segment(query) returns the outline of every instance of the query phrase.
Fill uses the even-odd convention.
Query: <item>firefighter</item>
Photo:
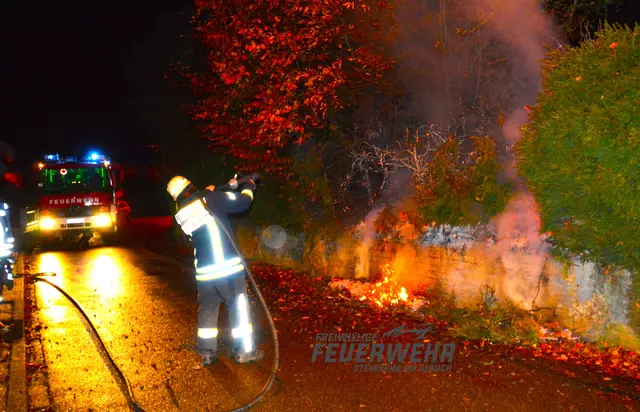
[[[8,290],[12,290],[14,285],[13,272],[12,270],[14,261],[12,258],[14,243],[14,239],[12,235],[8,204],[0,201],[0,294],[1,294],[3,286],[6,286]]]
[[[235,359],[239,364],[262,359],[265,353],[255,347],[252,326],[250,321],[245,269],[230,240],[218,225],[218,221],[231,233],[228,215],[246,212],[251,205],[256,187],[255,182],[250,181],[241,187],[241,193],[214,191],[215,186],[209,186],[206,190],[201,192],[188,180],[181,176],[176,176],[168,183],[167,190],[177,203],[178,211],[175,217],[183,232],[190,237],[194,249],[199,311],[198,316],[198,341],[203,365],[209,365],[218,359],[218,330],[217,326],[219,306],[224,302],[228,308],[234,341]]]

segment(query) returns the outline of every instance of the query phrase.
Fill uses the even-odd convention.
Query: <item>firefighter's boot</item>
[[[205,366],[210,365],[218,361],[218,357],[217,353],[208,351],[207,352],[201,353],[202,363]]]
[[[252,362],[256,362],[262,360],[264,357],[264,352],[258,349],[254,349],[256,350],[250,352],[244,353],[240,353],[236,354],[235,358],[236,362],[243,364],[246,363]]]

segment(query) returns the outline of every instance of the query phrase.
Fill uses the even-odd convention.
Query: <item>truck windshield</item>
[[[83,168],[55,169],[43,169],[41,175],[42,188],[48,193],[83,192],[97,192],[108,191],[110,188],[110,180],[105,167],[81,167]]]

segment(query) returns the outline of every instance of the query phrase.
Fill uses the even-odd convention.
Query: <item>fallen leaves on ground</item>
[[[307,331],[316,333],[343,332],[361,332],[366,333],[385,332],[389,329],[400,326],[399,319],[409,327],[416,326],[426,323],[438,324],[436,319],[415,314],[410,308],[399,305],[383,310],[378,310],[354,297],[348,291],[329,288],[330,279],[316,277],[275,266],[256,264],[251,267],[252,272],[260,284],[261,292],[266,299],[274,303],[279,312],[285,312],[299,320],[302,328]]]
[[[381,309],[376,308],[351,296],[350,292],[328,287],[332,279],[316,277],[290,269],[264,264],[253,264],[251,269],[260,285],[261,292],[268,301],[273,302],[280,313],[284,313],[300,322],[300,332],[304,331],[312,333],[346,332],[383,333],[404,323],[410,328],[426,323],[438,325],[433,337],[442,337],[450,325],[445,321],[422,315],[400,305]],[[636,382],[640,382],[640,353],[616,347],[599,347],[595,344],[582,342],[567,334],[566,330],[550,327],[545,336],[554,338],[548,342],[525,346],[497,344],[485,346],[485,340],[475,342],[459,341],[461,348],[468,349],[475,348],[479,351],[496,351],[508,357],[508,355],[538,359],[542,358],[554,362],[586,367],[600,374],[605,378],[625,378]]]
[[[640,382],[640,353],[617,347],[611,347],[605,346],[601,348],[593,344],[573,341],[560,340],[549,343],[541,343],[534,346],[522,347],[518,348],[521,352],[529,354],[534,357],[549,357],[559,361],[570,362],[576,365],[583,365],[591,369],[603,374],[603,379],[608,380],[612,377],[625,377]]]

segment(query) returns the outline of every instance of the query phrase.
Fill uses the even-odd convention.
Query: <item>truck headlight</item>
[[[96,216],[94,220],[94,222],[95,226],[100,227],[105,227],[110,226],[111,222],[111,218],[109,214],[101,214],[97,216]]]
[[[40,218],[39,225],[42,230],[48,230],[52,229],[55,225],[55,221],[51,218],[47,217]]]

